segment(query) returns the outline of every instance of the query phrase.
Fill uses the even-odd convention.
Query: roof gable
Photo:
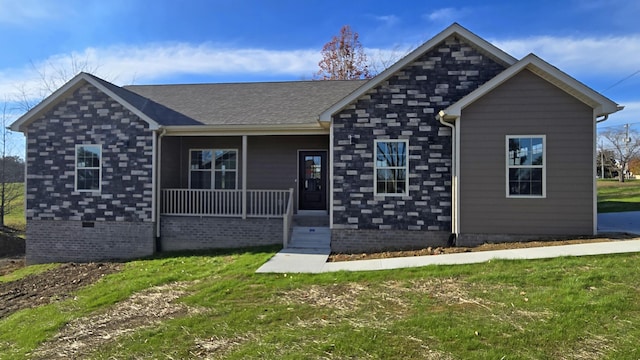
[[[526,69],[571,95],[594,109],[596,116],[604,116],[618,111],[623,108],[611,100],[592,89],[533,54],[530,54],[525,57],[498,75],[467,95],[457,102],[440,112],[440,117],[448,120],[452,120],[460,117],[462,110],[469,105],[505,82],[517,74]]]
[[[457,23],[454,23],[400,60],[382,72],[365,84],[320,114],[319,119],[322,122],[330,122],[332,115],[338,112],[363,95],[383,82],[427,52],[430,51],[447,38],[451,36],[458,36],[475,47],[481,52],[508,67],[517,62],[518,60],[485,40],[479,37]]]

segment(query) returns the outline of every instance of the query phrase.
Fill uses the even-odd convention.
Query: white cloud
[[[534,53],[540,57],[567,72],[576,75],[597,73],[610,75],[615,74],[620,77],[625,76],[632,72],[640,69],[640,33],[626,36],[612,37],[597,37],[579,38],[542,36],[519,39],[501,40],[491,41],[495,45],[519,59],[529,53]]]
[[[461,22],[462,19],[472,12],[471,8],[464,7],[460,8],[446,7],[448,8],[444,8],[438,9],[430,13],[423,15],[425,19],[433,22],[449,24],[453,22]]]
[[[52,74],[59,70],[65,71],[67,80],[75,74],[72,69],[88,71],[121,85],[130,84],[135,78],[136,83],[149,83],[164,77],[189,74],[196,74],[216,76],[232,74],[257,74],[282,75],[289,78],[294,77],[310,76],[317,70],[317,64],[320,59],[320,52],[316,50],[295,50],[287,51],[260,49],[241,49],[221,48],[208,44],[197,45],[182,43],[172,44],[153,44],[140,47],[130,46],[115,46],[103,48],[89,48],[77,53],[56,55],[21,69],[0,69],[0,99],[6,97],[15,97],[16,93],[22,92],[39,95],[42,84],[38,74],[44,72]],[[82,66],[74,65],[74,61]]]
[[[396,24],[399,20],[399,18],[395,15],[372,15],[373,18],[378,21],[383,23],[386,26],[391,26]]]
[[[442,8],[425,15],[425,18],[432,21],[442,21],[446,22],[454,18],[457,14],[457,10],[454,8],[448,7],[450,8]]]

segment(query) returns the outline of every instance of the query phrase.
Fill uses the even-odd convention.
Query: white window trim
[[[507,198],[518,198],[535,199],[546,198],[546,191],[547,187],[546,182],[547,153],[546,145],[547,145],[546,135],[505,135],[505,190]],[[514,138],[542,138],[543,155],[542,166],[536,165],[527,165],[509,166],[509,140]],[[542,195],[511,195],[509,191],[509,169],[512,168],[542,168]]]
[[[397,197],[408,196],[409,194],[409,139],[375,139],[374,142],[373,157],[374,155],[373,162],[374,171],[373,180],[373,186],[374,196]],[[377,144],[380,142],[401,142],[405,143],[406,159],[404,168],[406,172],[405,188],[403,193],[378,193],[377,188],[377,177],[378,167],[376,163],[377,155]],[[402,168],[400,167],[392,167],[395,168]]]
[[[188,181],[188,185],[191,190],[191,177],[192,171],[211,172],[211,190],[238,190],[238,171],[239,173],[238,165],[239,161],[238,156],[239,152],[237,148],[216,148],[218,149],[210,148],[190,148],[189,153],[188,174],[189,172]],[[235,171],[235,187],[232,189],[215,189],[215,180],[216,172],[221,172],[220,170],[216,171],[215,166],[215,151],[236,151],[236,169],[227,171]],[[203,170],[197,170],[191,169],[192,151],[211,151],[213,154],[212,160],[211,169]]]
[[[74,161],[75,169],[74,190],[77,192],[89,192],[100,193],[102,189],[102,173],[103,153],[102,144],[76,144],[75,148],[75,152]],[[99,184],[98,189],[78,189],[78,169],[98,169],[99,173]],[[84,167],[80,168],[78,165],[78,150],[82,147],[99,147],[99,167]]]

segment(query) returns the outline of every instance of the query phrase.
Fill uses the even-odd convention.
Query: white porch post
[[[247,156],[248,140],[247,135],[243,135],[242,138],[242,219],[247,219]]]

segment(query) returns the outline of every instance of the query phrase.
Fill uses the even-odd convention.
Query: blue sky
[[[360,39],[371,59],[378,60],[398,56],[419,45],[455,21],[518,58],[532,52],[627,108],[600,126],[619,126],[625,123],[640,124],[640,2],[627,0],[443,1],[254,0],[250,1],[194,0],[39,0],[0,0],[0,39],[4,49],[0,58],[0,101],[20,95],[42,96],[37,73],[54,74],[56,69],[71,69],[70,58],[86,65],[86,69],[119,85],[133,84],[266,81],[311,79],[317,68],[321,48],[346,23],[360,34]]]

